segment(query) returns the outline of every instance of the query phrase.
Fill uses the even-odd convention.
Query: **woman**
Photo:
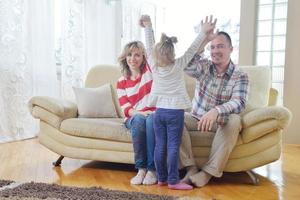
[[[130,131],[132,136],[135,162],[135,166],[138,170],[137,175],[130,180],[131,184],[137,185],[142,184],[149,185],[156,184],[157,180],[154,162],[154,153],[155,139],[153,125],[153,112],[156,107],[147,107],[147,103],[152,84],[152,75],[149,67],[146,61],[144,45],[138,41],[134,41],[126,44],[119,58],[119,62],[121,67],[123,76],[118,79],[117,86],[117,92],[120,105],[125,116],[125,125]]]

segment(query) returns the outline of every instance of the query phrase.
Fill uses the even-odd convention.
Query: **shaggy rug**
[[[1,180],[0,181],[0,189],[2,187],[10,184],[14,182],[13,181]]]
[[[18,183],[11,181],[0,180],[0,199],[3,200],[9,199],[16,200],[39,200],[43,199],[50,200],[108,200],[112,199],[115,200],[140,200],[144,199],[151,200],[177,200],[182,198],[176,197],[147,194],[136,192],[128,192],[113,190],[103,189],[99,187],[82,188],[76,187],[61,186],[56,184],[34,183],[35,182],[23,183]]]

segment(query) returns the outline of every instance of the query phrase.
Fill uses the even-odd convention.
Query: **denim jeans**
[[[184,123],[184,110],[180,109],[166,109],[158,108],[154,115],[154,122],[155,138],[156,144],[154,154],[155,163],[158,176],[158,182],[167,182],[170,184],[175,184],[179,182],[178,161],[179,163],[179,148],[181,141]]]
[[[125,122],[125,126],[130,130],[132,137],[134,153],[135,165],[136,169],[145,168],[149,170],[155,170],[154,157],[155,138],[154,134],[153,123],[153,114],[148,115],[147,117],[138,113],[130,118]]]

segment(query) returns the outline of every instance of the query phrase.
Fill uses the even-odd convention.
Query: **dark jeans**
[[[144,168],[155,171],[154,156],[155,139],[153,125],[153,114],[150,115],[146,117],[146,116],[140,114],[136,114],[125,122],[125,126],[130,130],[132,137],[134,152],[135,166],[137,169]]]
[[[175,184],[179,182],[178,162],[179,158],[179,150],[184,123],[184,110],[180,109],[166,109],[158,108],[154,115],[154,120],[155,140],[156,144],[154,154],[154,158],[159,182],[167,182],[170,184]]]

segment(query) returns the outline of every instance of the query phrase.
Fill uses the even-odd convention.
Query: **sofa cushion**
[[[130,132],[126,128],[124,124],[123,119],[119,118],[103,118],[99,119],[95,118],[70,118],[72,119],[67,119],[62,122],[60,129],[63,132],[67,134],[75,136],[92,138],[105,139],[114,141],[131,142],[131,136]]]
[[[111,118],[118,117],[116,111],[112,96],[112,89],[110,84],[106,84],[96,88],[79,88],[73,87],[74,92],[76,97],[76,100],[78,108],[79,117],[89,118],[104,117],[109,117]]]

